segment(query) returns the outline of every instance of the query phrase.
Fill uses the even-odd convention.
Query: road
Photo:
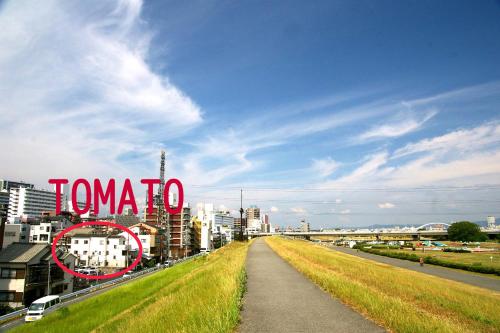
[[[400,259],[393,258],[367,253],[353,249],[341,247],[329,247],[330,249],[363,258],[395,266],[436,276],[443,278],[460,282],[483,288],[500,291],[500,278],[485,276],[455,269],[447,268],[434,265],[425,264],[422,268],[419,263]]]
[[[247,277],[247,292],[245,296],[242,313],[242,322],[238,331],[242,333],[255,332],[385,332],[385,330],[363,317],[358,313],[346,306],[323,291],[282,259],[265,243],[264,239],[258,238],[250,247],[246,263]]]

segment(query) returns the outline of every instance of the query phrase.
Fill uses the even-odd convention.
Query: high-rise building
[[[27,183],[21,181],[21,182],[12,181],[0,179],[0,191],[5,191],[9,192],[11,188],[19,188],[21,187],[33,189],[35,185]]]
[[[171,257],[176,258],[181,258],[191,254],[191,233],[190,228],[191,214],[191,210],[189,204],[185,203],[183,207],[181,212],[177,214],[167,214],[167,220],[170,225],[170,249]]]
[[[0,179],[0,215],[3,214],[7,217],[10,197],[10,190],[14,188],[26,187],[27,188],[34,188],[34,185],[28,183],[11,181]]]
[[[32,218],[39,217],[43,211],[51,211],[56,209],[56,193],[51,191],[42,190],[26,187],[21,187],[17,188],[11,188],[10,191],[8,213],[8,222],[13,223],[18,218]]]
[[[495,228],[495,225],[496,221],[494,216],[487,216],[487,224],[488,228],[493,229]]]
[[[253,205],[246,209],[246,219],[249,220],[259,220],[260,218],[260,208],[254,205]]]
[[[304,220],[301,220],[300,225],[300,231],[303,232],[308,232],[310,231],[310,227],[309,223]]]
[[[231,216],[229,212],[218,212],[214,214],[214,222],[213,226],[212,231],[219,234],[224,242],[230,242],[234,240],[234,217]]]

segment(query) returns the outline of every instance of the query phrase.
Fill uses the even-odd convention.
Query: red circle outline
[[[65,272],[77,277],[82,278],[93,280],[108,279],[118,277],[123,275],[138,265],[142,258],[143,248],[140,239],[129,229],[123,226],[116,223],[104,221],[92,221],[88,222],[85,222],[73,225],[63,230],[57,235],[53,241],[51,253],[55,263]],[[91,225],[98,225],[109,226],[120,229],[124,231],[129,233],[137,243],[139,248],[138,256],[131,265],[124,269],[115,273],[95,276],[91,275],[86,275],[72,270],[68,268],[61,263],[57,257],[56,252],[57,243],[61,239],[63,235],[72,230],[79,228],[83,226],[88,226]]]

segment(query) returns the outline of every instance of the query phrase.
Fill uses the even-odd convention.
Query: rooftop
[[[49,245],[45,244],[29,243],[14,243],[3,249],[0,253],[0,262],[3,263],[9,262],[12,263],[27,263],[42,251],[46,249],[49,249]]]

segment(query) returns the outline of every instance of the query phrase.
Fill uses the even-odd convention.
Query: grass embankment
[[[278,237],[266,238],[267,243],[281,256],[297,269],[325,290],[353,308],[391,331],[402,332],[499,332],[500,324],[500,294],[495,292],[383,264],[337,252],[305,241],[291,240]]]
[[[189,261],[83,301],[58,310],[39,321],[20,326],[12,332],[144,332],[232,332],[239,321],[240,302],[244,289],[245,277],[244,266],[248,245],[243,243],[233,243],[211,254]]]
[[[452,268],[465,270],[479,273],[500,275],[500,256],[498,252],[459,253],[426,250],[428,251],[415,250],[417,251],[385,248],[368,248],[360,246],[360,250],[370,253],[385,256],[406,260],[415,261],[415,262],[419,261],[420,257],[423,257],[425,263]]]

